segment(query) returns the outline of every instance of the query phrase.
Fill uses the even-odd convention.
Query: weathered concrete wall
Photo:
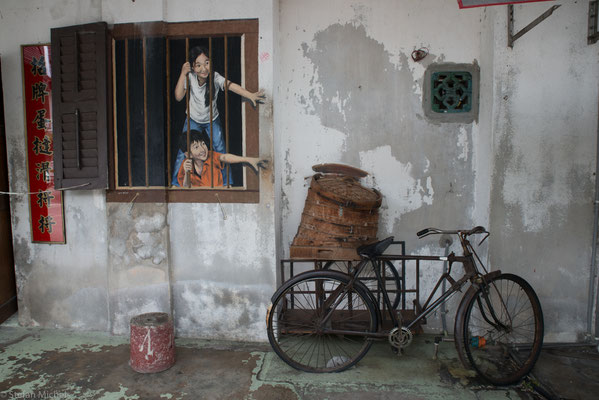
[[[274,177],[268,170],[260,179],[261,196],[259,204],[178,204],[106,203],[103,191],[65,192],[67,245],[31,244],[30,239],[29,212],[26,197],[12,198],[12,216],[21,324],[110,331],[117,334],[127,334],[129,319],[136,314],[153,311],[165,311],[174,313],[178,335],[253,340],[265,340],[264,315],[270,295],[275,289]],[[113,0],[74,1],[8,0],[0,5],[0,36],[11,190],[24,193],[27,189],[23,119],[20,44],[49,43],[51,28],[104,20],[110,24],[162,20],[170,22],[250,18],[258,18],[260,26],[260,49],[259,82],[269,98],[260,108],[260,156],[272,159],[273,145],[272,109],[273,29],[277,6],[271,1],[207,1],[199,3],[180,0],[125,1]]]
[[[437,238],[417,241],[414,232],[429,225],[448,228],[488,225],[493,235],[481,252],[493,267],[524,275],[538,291],[545,312],[548,340],[574,340],[585,331],[592,227],[592,206],[597,122],[598,46],[586,46],[587,2],[560,1],[555,14],[517,41],[514,50],[506,48],[506,7],[494,7],[459,10],[455,3],[442,0],[303,1],[281,0],[217,1],[153,0],[143,1],[99,0],[4,0],[0,6],[0,36],[11,191],[27,191],[23,120],[20,44],[50,42],[50,28],[104,20],[109,23],[260,18],[259,79],[269,98],[260,108],[260,155],[274,155],[275,170],[262,175],[260,204],[106,204],[103,191],[69,192],[65,195],[67,245],[30,244],[29,205],[23,197],[12,198],[12,218],[22,324],[126,332],[128,317],[145,311],[174,311],[178,335],[265,340],[264,310],[276,285],[276,258],[286,257],[300,220],[312,164],[339,161],[365,169],[373,175],[364,182],[384,193],[379,236],[393,235],[406,241],[409,253],[442,254]],[[476,63],[480,66],[479,118],[473,123],[443,123],[428,120],[422,109],[423,76],[428,65],[441,62]],[[542,3],[515,6],[517,31],[540,14],[549,6]],[[422,290],[429,290],[442,265],[425,265],[422,271]],[[431,53],[421,62],[411,61],[411,51],[426,46]],[[429,329],[441,327],[438,316],[429,319]]]
[[[18,227],[19,231],[14,233],[14,249],[17,280],[20,322],[25,325],[57,327],[69,327],[86,330],[105,330],[109,329],[108,288],[106,272],[107,261],[106,250],[106,213],[103,194],[94,192],[71,195],[65,202],[65,221],[68,237],[66,245],[32,245],[30,241],[29,214],[27,203],[16,202],[18,206],[13,209],[23,208],[24,214],[13,217],[13,227]],[[77,227],[87,227],[78,232]]]
[[[141,245],[156,244],[147,247],[149,254],[142,267],[134,263],[124,270],[120,262],[110,263],[112,276],[119,281],[111,281],[112,330],[116,333],[125,333],[128,325],[125,316],[146,312],[152,307],[161,311],[173,310],[177,335],[182,336],[211,337],[251,340],[265,340],[264,314],[271,294],[275,287],[274,196],[274,178],[270,172],[264,172],[261,178],[261,199],[258,205],[210,204],[171,204],[167,206],[134,204],[135,222],[151,226],[154,231],[145,233]],[[164,20],[169,22],[245,18],[259,18],[261,37],[259,43],[260,64],[259,83],[269,97],[272,92],[272,56],[274,42],[272,38],[273,5],[271,1],[229,2],[225,8],[217,0],[200,4],[184,1],[155,2],[153,8],[145,5],[142,14],[134,15],[137,9],[135,4],[112,1],[103,3],[104,20],[120,23]],[[260,106],[260,155],[272,159],[272,103],[268,98],[266,103]],[[134,246],[140,240],[138,227],[131,227],[113,240],[115,247],[109,246],[109,256],[116,261],[123,257],[112,250],[123,251],[122,234],[134,237],[125,250],[124,256],[135,259],[139,258]],[[110,204],[109,220],[120,221],[113,228],[131,226],[115,217],[129,212],[130,204]],[[157,265],[154,254],[158,248],[166,250],[168,256]]]
[[[270,207],[260,210],[248,205],[223,205],[222,211],[218,204],[208,207],[197,204],[191,207],[182,204],[170,205],[169,222],[171,229],[171,243],[177,245],[171,254],[171,263],[176,266],[173,277],[173,292],[179,333],[189,336],[226,337],[241,340],[261,338],[265,333],[265,313],[275,284],[273,220],[271,199]],[[270,224],[269,228],[262,226],[265,222]]]
[[[31,237],[28,198],[24,196],[11,196],[13,240],[18,291],[19,319],[22,324],[97,330],[108,330],[110,322],[108,304],[107,260],[107,231],[106,208],[103,192],[98,191],[70,192],[65,195],[65,219],[67,239],[66,245],[31,244]],[[20,44],[50,43],[50,27],[92,22],[101,19],[101,3],[97,1],[70,1],[54,2],[9,0],[0,4],[0,52],[2,59],[2,79],[3,83],[10,187],[12,192],[28,192],[23,107],[23,89]]]
[[[586,332],[586,319],[591,250],[599,76],[599,61],[597,45],[586,45],[588,2],[561,1],[562,6],[550,17],[516,42],[513,49],[508,49],[504,29],[507,14],[503,10],[494,10],[490,15],[496,39],[494,49],[494,112],[493,131],[494,163],[490,209],[491,226],[495,236],[491,243],[489,253],[493,266],[522,275],[535,287],[544,308],[547,341],[573,341]],[[539,4],[529,7],[515,6],[516,29],[520,29],[543,12],[549,6]]]
[[[379,238],[393,235],[406,242],[411,253],[444,254],[436,239],[417,242],[415,232],[427,226],[454,228],[487,223],[486,206],[479,210],[477,201],[477,182],[489,178],[477,176],[478,163],[487,161],[489,154],[476,158],[487,150],[483,145],[490,140],[480,124],[440,123],[427,120],[422,107],[422,78],[428,64],[443,62],[477,63],[480,57],[481,10],[461,12],[453,2],[382,1],[355,3],[336,1],[326,3],[283,1],[281,8],[281,99],[278,103],[282,127],[279,160],[282,176],[281,238],[283,256],[288,255],[288,248],[297,230],[309,182],[303,179],[312,174],[311,166],[318,163],[339,162],[362,168],[373,175],[364,182],[379,189],[384,195],[379,226]],[[423,290],[431,289],[435,282],[430,279],[443,268],[438,264],[427,266],[422,277]],[[410,53],[424,45],[431,53],[421,62],[413,62]],[[491,79],[481,70],[481,79]]]
[[[277,154],[281,184],[280,253],[285,258],[300,221],[312,164],[339,162],[362,168],[373,175],[364,182],[378,188],[384,196],[378,237],[393,235],[407,242],[408,252],[418,254],[443,254],[437,239],[417,241],[414,232],[429,225],[447,229],[486,225],[492,231],[489,248],[482,246],[483,259],[488,259],[491,267],[521,274],[537,289],[546,313],[547,340],[573,340],[584,331],[591,247],[593,178],[597,110],[598,64],[596,47],[586,45],[587,2],[555,2],[563,5],[554,15],[518,41],[513,51],[506,47],[506,6],[459,10],[454,2],[440,1],[299,2],[281,1],[281,46],[279,95],[276,125],[281,136]],[[446,62],[480,64],[480,103],[478,120],[472,123],[440,123],[427,119],[422,110],[423,75],[428,64]],[[545,4],[516,6],[516,31],[522,28],[549,7]],[[432,289],[442,265],[424,266],[421,276],[422,292]],[[413,62],[409,54],[424,45],[431,53],[421,62]],[[440,327],[438,317],[429,319],[428,329]]]
[[[167,222],[168,204],[132,204],[109,203],[107,207],[108,233],[108,274],[111,323],[111,332],[124,334],[128,332],[131,316],[151,312],[172,312],[170,272],[172,266],[169,262],[169,228]]]

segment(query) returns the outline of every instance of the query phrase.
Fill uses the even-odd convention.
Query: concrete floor
[[[386,343],[377,343],[358,365],[345,372],[333,374],[310,374],[295,370],[283,363],[271,350],[269,344],[223,342],[183,339],[176,339],[176,364],[168,370],[153,374],[138,374],[129,367],[129,338],[112,336],[106,334],[19,327],[14,317],[0,326],[0,399],[211,399],[285,400],[298,399],[338,400],[366,399],[544,399],[525,384],[516,387],[498,388],[482,385],[458,362],[453,343],[441,343],[437,361],[433,359],[433,336],[419,335],[401,357],[394,355]],[[572,361],[567,349],[558,349],[556,353],[543,353],[535,371],[549,379],[554,386],[543,386],[557,398],[586,399],[599,392],[599,357],[594,349],[586,349],[588,357],[578,357]],[[557,394],[563,387],[572,389],[565,396]]]

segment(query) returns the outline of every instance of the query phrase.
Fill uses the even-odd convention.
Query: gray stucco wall
[[[260,155],[274,159],[274,169],[262,175],[260,204],[106,204],[103,191],[65,193],[66,245],[31,244],[28,204],[24,197],[12,197],[12,217],[21,324],[127,333],[127,319],[144,311],[173,311],[178,335],[265,341],[264,313],[277,283],[277,260],[286,256],[300,220],[312,164],[341,161],[372,173],[364,183],[380,190],[384,196],[378,236],[393,235],[407,242],[407,251],[417,254],[443,254],[437,239],[417,241],[415,232],[424,227],[459,228],[487,225],[493,234],[481,253],[490,266],[523,275],[537,290],[545,312],[547,340],[572,341],[585,334],[591,241],[599,78],[597,45],[586,46],[587,2],[555,1],[562,6],[548,19],[517,41],[513,50],[506,47],[506,7],[494,7],[459,10],[456,3],[443,0],[303,1],[205,1],[200,4],[183,0],[125,2],[117,0],[4,0],[0,6],[0,39],[11,191],[27,191],[23,119],[20,44],[48,43],[51,28],[104,20],[109,23],[260,18],[259,79],[268,101],[260,107]],[[479,119],[469,123],[446,123],[427,119],[422,107],[424,73],[429,64],[442,63],[477,63],[480,67]],[[545,11],[547,4],[515,5],[517,30]],[[422,290],[431,289],[442,265],[424,265],[421,276]],[[419,63],[410,59],[411,51],[426,46],[431,53]],[[440,330],[438,314],[429,319],[429,330]]]
[[[521,274],[536,288],[546,313],[546,340],[574,341],[585,332],[592,230],[592,207],[597,117],[598,57],[596,47],[586,46],[587,3],[562,1],[554,15],[517,41],[513,50],[506,47],[506,6],[458,10],[456,3],[439,1],[349,2],[281,1],[281,77],[279,109],[281,144],[278,148],[281,189],[281,254],[285,256],[298,227],[312,165],[335,161],[359,167],[373,174],[363,182],[380,190],[384,196],[378,237],[392,235],[407,242],[408,252],[416,254],[443,254],[438,239],[417,241],[415,232],[428,226],[450,229],[486,225],[493,235],[480,251],[491,268]],[[478,119],[471,123],[447,123],[425,117],[422,106],[425,69],[433,63],[478,63],[480,67],[480,103]],[[516,31],[528,24],[549,6],[541,3],[515,6]],[[424,267],[420,275],[424,294],[433,287],[442,265],[432,264]],[[419,63],[410,58],[411,51],[425,46],[431,53]],[[428,330],[440,330],[439,314],[428,320]]]
[[[67,241],[65,245],[32,244],[28,200],[27,196],[11,196],[11,207],[13,238],[19,309],[19,319],[22,324],[89,330],[109,330],[110,322],[108,299],[107,261],[107,231],[106,208],[103,192],[98,191],[70,192],[65,195],[64,208]],[[2,58],[2,74],[10,187],[12,192],[24,192],[28,191],[23,110],[23,91],[20,44],[48,43],[50,39],[50,27],[95,21],[101,18],[101,7],[98,1],[78,2],[29,2],[7,1],[0,4],[0,54]],[[70,12],[63,12],[64,6],[70,6]]]
[[[356,166],[370,173],[363,183],[378,189],[384,195],[379,224],[379,237],[393,236],[405,242],[410,253],[444,254],[437,238],[417,242],[415,232],[428,225],[449,229],[487,223],[486,206],[477,202],[480,181],[487,179],[476,174],[488,157],[478,155],[489,150],[484,146],[490,139],[480,132],[489,131],[488,119],[483,123],[442,123],[426,119],[422,105],[423,75],[429,64],[446,62],[477,63],[480,56],[481,11],[462,13],[451,2],[386,2],[365,2],[358,5],[340,1],[327,3],[328,12],[312,13],[313,6],[285,0],[281,8],[281,36],[286,39],[281,44],[281,80],[286,85],[279,109],[284,116],[279,165],[282,169],[282,253],[288,255],[288,248],[296,231],[307,190],[304,177],[312,175],[311,166],[318,163],[339,162]],[[421,281],[424,290],[431,290],[435,283],[434,274],[441,272],[442,264],[424,265]],[[419,47],[428,47],[430,54],[421,62],[413,62],[409,54]],[[428,23],[435,15],[447,18],[455,29]],[[488,93],[481,95],[481,103],[488,104]],[[439,327],[439,321],[433,318],[428,326]],[[489,79],[486,70],[481,72],[481,80]]]
[[[131,315],[153,312],[172,312],[171,299],[171,271],[173,267],[169,260],[169,225],[167,224],[168,204],[130,204],[108,203],[107,207],[108,235],[108,272],[111,332],[124,334],[128,332]]]
[[[176,335],[265,341],[264,316],[271,293],[275,290],[275,269],[274,177],[271,170],[260,174],[260,202],[256,204],[228,204],[106,203],[104,191],[65,192],[66,245],[31,244],[27,197],[12,197],[12,218],[18,286],[20,324],[107,331],[117,334],[128,334],[130,318],[140,313],[160,311],[170,312],[175,316]],[[73,1],[10,0],[0,3],[0,38],[11,191],[27,192],[20,45],[50,42],[50,28],[100,21],[111,24],[163,20],[168,22],[258,18],[260,27],[259,50],[259,82],[268,99],[259,109],[260,135],[260,156],[273,160],[273,129],[272,125],[273,27],[277,6],[271,1],[228,1],[226,8],[218,1],[191,2],[182,0],[125,2],[118,0]]]
[[[494,96],[492,196],[490,206],[490,225],[496,234],[490,245],[490,259],[493,266],[522,275],[535,287],[542,303],[545,316],[547,341],[573,341],[581,338],[586,331],[586,318],[592,244],[594,183],[599,79],[599,62],[597,45],[589,46],[586,42],[588,10],[588,2],[565,2],[551,17],[515,42],[514,49],[509,49],[503,32],[506,16],[502,9],[491,14],[496,38],[494,49]],[[539,5],[535,7],[515,7],[517,30],[536,17],[548,6]]]

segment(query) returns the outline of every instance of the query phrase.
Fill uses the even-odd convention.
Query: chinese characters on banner
[[[22,50],[23,72],[26,138],[30,205],[30,212],[33,242],[50,243],[65,243],[64,209],[62,193],[54,189],[53,144],[52,122],[50,45],[23,45]]]

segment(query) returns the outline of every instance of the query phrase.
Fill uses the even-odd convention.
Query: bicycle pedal
[[[391,346],[390,346],[392,351],[397,357],[401,357],[403,354],[403,349],[399,349],[395,347]]]

